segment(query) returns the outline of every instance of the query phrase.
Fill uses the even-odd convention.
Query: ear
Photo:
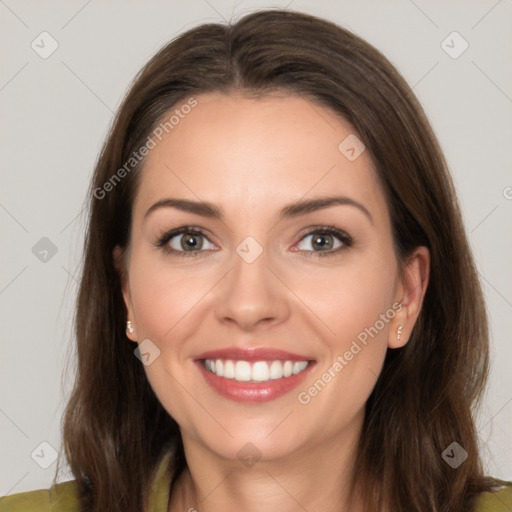
[[[127,268],[126,255],[125,251],[118,245],[113,249],[113,257],[114,265],[120,276],[123,297],[127,311],[127,320],[132,322],[133,332],[129,332],[126,328],[126,336],[135,343],[137,340],[136,326],[134,320],[133,308],[131,299],[131,295]]]
[[[424,297],[428,284],[430,272],[430,254],[427,247],[421,246],[416,249],[406,263],[401,272],[400,283],[396,297],[396,301],[403,306],[396,314],[390,327],[388,338],[388,348],[399,348],[404,346],[408,341],[421,309]],[[398,339],[399,326],[402,326],[400,333],[400,339]]]

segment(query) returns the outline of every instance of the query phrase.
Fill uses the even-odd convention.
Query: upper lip
[[[204,352],[195,357],[196,360],[213,359],[222,359],[252,361],[282,360],[301,361],[310,361],[314,358],[278,349],[266,347],[248,347],[248,348],[232,347],[226,348]]]

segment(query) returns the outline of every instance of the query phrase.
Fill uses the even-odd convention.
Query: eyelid
[[[164,231],[158,235],[153,245],[167,253],[171,254],[175,254],[186,257],[191,256],[195,257],[201,255],[201,253],[214,252],[213,250],[182,251],[171,248],[168,244],[171,239],[180,235],[187,233],[198,235],[200,235],[207,239],[210,244],[215,245],[206,233],[204,229],[194,226],[186,225],[188,226],[182,226],[177,228]]]
[[[343,251],[351,247],[354,243],[354,239],[344,230],[328,225],[316,225],[305,228],[306,232],[294,245],[295,246],[308,237],[317,233],[330,235],[336,238],[341,242],[341,246],[335,249],[324,251],[293,250],[295,252],[301,252],[307,255],[308,257],[313,256],[325,257],[334,256]]]
[[[305,232],[294,245],[293,247],[300,243],[306,238],[316,233],[325,234],[338,238],[342,245],[336,249],[323,251],[313,251],[292,249],[293,252],[300,252],[305,254],[309,257],[314,256],[324,257],[337,255],[340,252],[347,249],[353,245],[354,241],[352,237],[344,230],[328,225],[316,225],[303,228]],[[200,253],[217,252],[211,249],[189,251],[179,250],[169,247],[168,242],[175,237],[186,233],[198,235],[205,237],[211,245],[217,245],[211,241],[204,229],[194,226],[187,225],[162,232],[157,238],[153,245],[167,253],[187,257],[196,257],[203,254]]]

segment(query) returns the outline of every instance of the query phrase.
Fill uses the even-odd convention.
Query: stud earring
[[[132,323],[131,321],[127,321],[127,331],[128,329],[129,333],[133,333],[134,332],[134,328],[132,327]]]
[[[397,335],[397,339],[400,340],[402,332],[403,326],[404,325],[400,325],[398,328]]]

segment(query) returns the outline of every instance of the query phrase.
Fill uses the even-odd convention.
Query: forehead
[[[359,153],[355,131],[349,123],[326,108],[310,100],[298,96],[272,95],[257,99],[236,95],[210,93],[194,97],[197,103],[193,108],[180,110],[180,105],[176,105],[171,112],[179,111],[172,124],[149,153],[144,164],[133,211],[141,215],[152,203],[169,195],[215,202],[234,215],[255,213],[264,207],[266,211],[293,200],[338,192],[364,202],[378,214],[379,209],[387,209],[369,152],[365,150],[354,160],[354,152],[345,152],[352,147]]]

